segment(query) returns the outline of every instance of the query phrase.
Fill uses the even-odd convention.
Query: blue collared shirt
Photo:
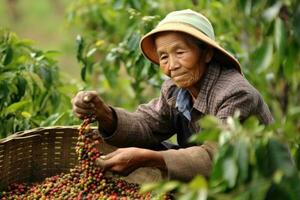
[[[180,112],[190,121],[191,121],[191,113],[192,105],[191,96],[187,89],[181,88],[178,93],[176,100],[176,102],[175,106],[178,110]]]

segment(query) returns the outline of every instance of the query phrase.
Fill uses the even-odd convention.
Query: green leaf
[[[237,1],[241,4],[241,6],[243,9],[246,16],[250,16],[252,8],[252,1],[246,0],[239,0],[241,1]]]
[[[256,50],[252,56],[252,60],[253,64],[256,69],[256,71],[258,74],[266,70],[270,65],[272,61],[273,49],[273,45],[271,40],[270,39],[266,39],[262,45]]]
[[[194,177],[192,181],[188,184],[190,189],[195,190],[205,189],[206,191],[207,187],[207,183],[206,179],[202,176],[198,175],[199,176]]]
[[[92,56],[97,50],[97,48],[93,48],[89,50],[86,56],[87,58]]]
[[[25,93],[26,89],[27,83],[26,79],[21,76],[18,76],[17,79],[17,83],[16,83],[18,90],[18,95],[21,97],[23,97]]]
[[[76,56],[78,61],[81,62],[83,61],[83,56],[84,58],[83,54],[84,46],[85,46],[83,38],[79,35],[76,37],[77,49],[77,54]]]
[[[261,200],[265,200],[269,198],[266,198],[268,191],[271,187],[271,181],[267,179],[257,178],[256,179],[256,180],[252,182],[248,191],[250,192],[252,198],[249,199]]]
[[[248,118],[247,118],[243,124],[243,127],[248,130],[252,130],[258,127],[260,124],[259,120],[256,118],[258,117],[252,116]]]
[[[234,159],[235,158],[229,157],[223,161],[223,165],[222,167],[224,179],[227,181],[228,185],[229,188],[233,188],[235,186],[237,178],[238,173],[238,169]]]
[[[21,115],[25,118],[29,118],[27,119],[31,118],[32,115],[28,112],[24,111],[22,113],[21,111]]]
[[[25,101],[20,101],[12,104],[10,105],[6,108],[5,107],[4,113],[13,113],[13,114],[20,110],[24,108],[31,103],[29,102],[31,101],[23,100]]]
[[[7,65],[11,63],[13,59],[13,51],[11,47],[8,47],[6,50],[5,54],[5,58],[3,62],[4,65]]]
[[[298,4],[296,10],[295,8],[295,13],[293,15],[295,16],[291,19],[293,20],[292,22],[293,28],[292,28],[295,32],[295,37],[296,35],[295,39],[298,43],[299,46],[300,44],[300,37],[296,37],[300,35],[300,4]]]
[[[61,55],[61,52],[52,50],[48,50],[50,51],[46,51],[44,54],[45,56],[51,58],[55,58],[60,55]]]
[[[0,98],[1,100],[0,105],[4,104],[5,103],[4,100],[5,99],[7,98],[10,91],[9,92],[9,87],[7,86],[9,86],[6,82],[2,81],[0,83]]]
[[[277,51],[278,51],[281,58],[285,57],[286,42],[287,36],[286,32],[286,28],[282,19],[278,18],[276,18],[275,23],[275,28],[274,26],[275,31],[274,36],[275,44]]]
[[[295,171],[295,170],[291,156],[288,148],[287,145],[282,143],[277,140],[272,138],[269,142],[268,145],[268,149],[272,167],[275,170],[279,170],[283,171],[286,176],[290,176],[294,175]]]
[[[10,118],[5,120],[5,127],[4,134],[2,135],[6,136],[12,133],[14,133],[14,128],[13,130],[14,122],[14,117],[10,117]]]
[[[186,194],[180,195],[181,196],[177,199],[180,200],[199,200],[195,197],[195,193],[193,192],[187,191],[189,192],[184,193]]]
[[[142,5],[141,6],[141,1],[139,0],[129,0],[131,4],[132,7],[137,10],[140,10]]]
[[[201,144],[206,141],[213,141],[217,142],[219,139],[219,138],[221,131],[219,129],[215,128],[213,129],[206,129],[202,130],[198,133],[197,134],[193,134],[189,139],[190,142],[194,143]]]
[[[298,48],[300,48],[294,44],[295,45],[289,45],[289,48],[285,50],[286,54],[284,57],[285,61],[284,63],[283,61],[283,69],[285,77],[290,77],[291,79],[292,80],[295,75],[295,71],[298,66],[298,62],[299,54],[300,53]]]
[[[170,192],[171,191],[175,189],[180,185],[179,182],[175,181],[167,181],[169,182],[165,182],[162,186],[161,189],[160,189],[162,193]]]
[[[275,4],[264,11],[263,16],[266,20],[270,22],[271,21],[277,16],[279,12],[282,5],[282,2],[281,1],[277,1]]]
[[[210,115],[208,115],[204,117],[200,120],[200,126],[205,129],[214,129],[219,127],[219,123],[220,123],[218,119],[219,118],[215,118],[217,117]]]
[[[112,6],[114,7],[112,8],[118,10],[123,8],[125,3],[125,0],[114,0],[114,2]]]
[[[30,77],[31,77],[34,82],[39,88],[42,92],[43,91],[45,90],[44,84],[42,80],[37,74],[29,72],[27,72]]]
[[[130,51],[134,51],[138,48],[140,39],[140,35],[138,33],[134,32],[131,34],[131,38],[130,36],[127,46],[128,44],[128,48]],[[140,68],[142,68],[141,66]]]
[[[254,145],[255,150],[256,164],[259,171],[262,175],[266,177],[270,177],[272,175],[273,171],[270,159],[270,155],[269,157],[267,146],[263,141],[259,140],[255,146]]]
[[[51,115],[45,120],[41,123],[41,126],[52,126],[57,125],[58,121],[62,118],[63,118],[66,113],[55,113]]]
[[[51,69],[48,69],[47,66],[43,65],[42,65],[40,66],[39,67],[39,72],[42,80],[44,80],[45,86],[48,88],[52,86],[53,86],[53,82],[52,78]]]
[[[149,192],[161,187],[161,183],[145,183],[147,184],[143,184],[140,189],[140,192],[143,193]]]
[[[249,161],[248,149],[248,145],[245,141],[245,140],[239,139],[235,145],[234,150],[237,158],[238,172],[239,180],[242,182],[246,181],[248,179]]]
[[[88,66],[84,65],[81,70],[80,76],[81,74],[81,79],[84,81],[86,81],[86,75],[87,67]]]

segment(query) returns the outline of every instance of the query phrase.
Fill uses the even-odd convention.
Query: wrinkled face
[[[159,63],[161,68],[164,73],[171,78],[178,87],[185,88],[191,88],[200,80],[204,73],[207,65],[206,51],[199,48],[197,44],[195,44],[195,40],[191,37],[183,33],[177,32],[164,32],[159,34],[155,38],[155,43],[157,51],[159,58]]]

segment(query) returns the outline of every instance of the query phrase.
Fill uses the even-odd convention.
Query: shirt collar
[[[190,121],[191,121],[191,112],[192,104],[191,97],[187,89],[181,88],[179,88],[179,91],[176,98],[176,102],[175,106],[178,110],[180,112]]]

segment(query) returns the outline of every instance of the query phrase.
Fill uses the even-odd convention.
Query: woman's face
[[[207,65],[207,60],[209,63],[210,59],[207,59],[206,50],[200,49],[191,37],[183,33],[177,32],[164,32],[159,34],[155,38],[155,43],[157,52],[159,59],[159,63],[161,68],[164,73],[171,78],[178,87],[185,88],[189,89],[195,85],[202,77],[206,69]]]

